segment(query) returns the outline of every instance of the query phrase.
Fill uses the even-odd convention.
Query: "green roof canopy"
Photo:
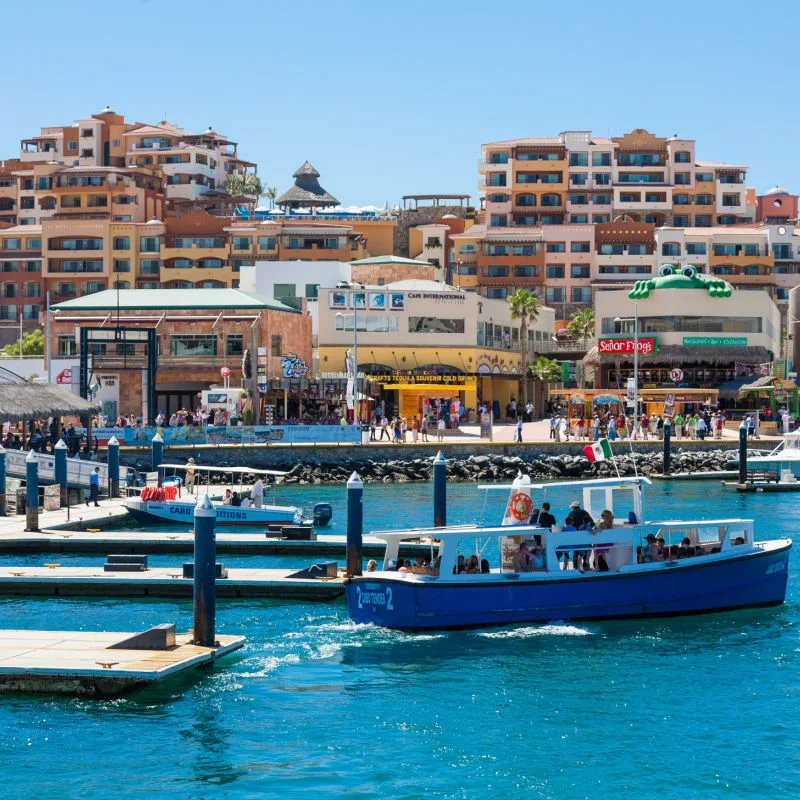
[[[431,263],[397,256],[387,255],[358,260],[350,262],[351,266],[374,265],[399,264],[425,266],[433,266]]]
[[[200,310],[249,309],[258,310],[267,309],[298,313],[299,311],[277,300],[268,299],[261,295],[236,289],[220,288],[193,288],[189,289],[132,289],[106,290],[62,302],[52,306],[53,310],[66,311],[97,311],[128,310],[160,311],[171,310]]]

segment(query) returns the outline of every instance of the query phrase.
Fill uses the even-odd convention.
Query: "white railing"
[[[67,478],[69,486],[89,488],[89,475],[99,466],[99,482],[101,487],[108,486],[108,464],[94,461],[87,461],[67,458]],[[26,465],[27,451],[6,450],[7,475],[15,477],[26,477]],[[50,483],[55,481],[55,456],[48,454],[37,454],[37,459],[39,463],[39,481]],[[126,485],[126,467],[120,467],[120,485]]]

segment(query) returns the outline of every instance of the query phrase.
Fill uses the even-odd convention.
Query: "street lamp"
[[[634,308],[635,311],[633,320],[634,322],[634,354],[633,358],[634,362],[634,417],[638,418],[639,411],[638,406],[638,339],[639,335],[638,316],[638,303],[635,303]],[[616,317],[614,323],[621,326],[624,318]],[[629,317],[624,321],[629,321]]]

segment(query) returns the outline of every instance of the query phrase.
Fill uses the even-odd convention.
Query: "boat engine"
[[[327,526],[331,519],[333,511],[332,506],[328,503],[319,503],[314,505],[313,512],[313,526]]]

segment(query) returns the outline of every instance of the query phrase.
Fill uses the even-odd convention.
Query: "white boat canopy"
[[[219,473],[244,475],[249,474],[275,476],[283,477],[289,475],[288,471],[268,470],[263,470],[244,467],[215,467],[192,464],[173,464],[166,463],[158,465],[158,468],[183,470],[190,469],[198,472]]]

